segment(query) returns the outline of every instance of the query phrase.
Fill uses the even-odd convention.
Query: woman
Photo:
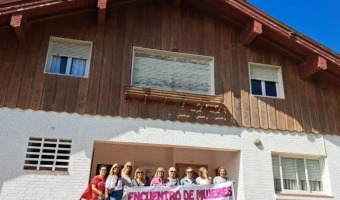
[[[185,176],[182,180],[181,178],[180,184],[183,185],[196,185],[196,182],[194,178],[193,177],[193,172],[194,174],[193,168],[189,167],[187,167],[186,170],[186,178]]]
[[[93,177],[88,187],[82,195],[80,199],[92,200],[103,199],[104,199],[105,185],[106,178],[105,178],[107,171],[107,166],[103,165],[99,167],[99,175]]]
[[[229,181],[230,181],[234,184],[235,183],[233,179],[232,181],[228,176],[227,178],[227,170],[223,167],[219,167],[217,172],[217,176],[213,179],[213,183],[215,184],[222,183]]]
[[[170,186],[176,186],[180,185],[180,182],[178,178],[176,178],[176,169],[174,167],[170,167],[168,171],[168,178],[165,179],[165,185]]]
[[[122,170],[121,176],[122,178],[124,188],[125,187],[130,187],[131,185],[131,179],[133,170],[132,166],[132,162],[131,161],[127,161],[129,162],[126,162]]]
[[[105,189],[105,198],[107,198],[110,200],[121,200],[123,195],[123,187],[122,180],[120,176],[120,167],[118,163],[116,163],[111,167],[110,174],[106,180]]]
[[[200,167],[198,174],[199,174],[199,177],[196,178],[196,181],[197,185],[204,185],[211,184],[211,177],[208,176],[208,172],[206,168],[204,167]]]
[[[164,168],[159,167],[156,171],[154,177],[151,181],[150,186],[164,186],[165,182],[164,177]]]
[[[131,182],[131,187],[142,187],[146,185],[146,183],[143,177],[143,173],[144,173],[142,169],[141,168],[137,168],[134,174],[134,178]]]

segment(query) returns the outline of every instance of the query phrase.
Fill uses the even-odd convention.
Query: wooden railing
[[[125,101],[130,98],[135,99],[139,99],[143,101],[145,105],[149,101],[155,101],[162,102],[164,106],[167,103],[179,103],[183,107],[187,105],[193,105],[201,108],[214,108],[225,109],[225,105],[223,104],[224,100],[223,95],[210,95],[196,94],[181,92],[163,90],[137,87],[129,86],[125,87],[124,94]]]

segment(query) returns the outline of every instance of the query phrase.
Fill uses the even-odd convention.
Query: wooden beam
[[[292,51],[292,50],[286,48],[276,43],[276,42],[264,37],[264,35],[260,35],[262,36],[258,37],[257,42],[256,40],[257,45],[264,46],[273,50],[274,51],[276,51],[281,54],[291,59],[292,59],[292,61],[299,63],[304,61],[305,59],[297,54],[293,52]]]
[[[259,22],[255,20],[250,20],[252,21],[248,22],[243,31],[241,35],[241,41],[243,45],[247,45],[251,43],[259,34],[262,34],[262,24]]]
[[[26,18],[23,12],[16,12],[18,13],[13,13],[11,17],[10,25],[14,28],[16,35],[18,39],[21,43],[27,43],[28,38],[28,34],[29,28]]]
[[[175,7],[179,7],[181,5],[182,1],[183,0],[173,0],[173,6]]]
[[[304,79],[309,77],[313,75],[322,70],[326,70],[327,68],[327,60],[324,58],[318,55],[310,57],[308,60],[307,59],[304,63],[300,64],[299,71],[299,76]]]
[[[98,0],[97,4],[98,10],[98,24],[103,25],[105,23],[105,19],[107,4],[107,0]]]

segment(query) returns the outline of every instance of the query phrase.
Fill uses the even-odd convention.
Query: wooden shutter
[[[268,67],[256,65],[252,64],[250,67],[250,78],[253,79],[267,81],[275,82],[279,82],[279,76],[278,74],[279,68],[273,67]]]

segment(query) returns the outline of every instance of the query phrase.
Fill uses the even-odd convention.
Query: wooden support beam
[[[173,0],[173,6],[175,7],[179,7],[181,5],[182,1],[183,0]]]
[[[14,28],[16,35],[18,39],[21,43],[27,43],[28,38],[29,26],[23,12],[16,12],[18,13],[13,13],[11,17],[10,25]]]
[[[103,25],[105,22],[106,11],[107,5],[107,0],[98,0],[97,4],[98,12],[98,24]]]
[[[241,35],[241,41],[243,45],[247,45],[251,43],[258,35],[262,33],[262,24],[259,22],[254,20],[250,20],[252,21],[248,22],[243,31]]]
[[[310,57],[308,60],[307,59],[304,63],[300,64],[299,71],[299,76],[304,79],[309,77],[322,70],[326,70],[327,68],[327,60],[324,58],[318,55]]]

